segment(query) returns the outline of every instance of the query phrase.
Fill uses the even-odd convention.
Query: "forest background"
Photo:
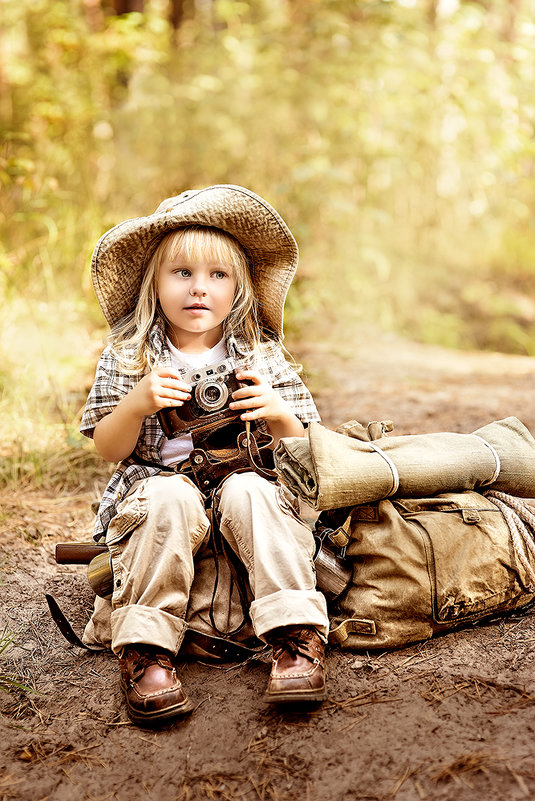
[[[366,330],[389,330],[419,341],[452,347],[535,355],[535,229],[531,213],[535,198],[535,2],[525,0],[145,0],[1,0],[0,5],[0,306],[0,482],[15,486],[25,482],[70,491],[102,477],[103,466],[78,431],[79,416],[106,330],[91,287],[89,261],[94,243],[104,231],[121,220],[151,212],[164,197],[212,183],[244,184],[265,197],[281,212],[300,242],[301,266],[287,303],[286,331],[290,348],[302,336],[342,338],[348,319]]]

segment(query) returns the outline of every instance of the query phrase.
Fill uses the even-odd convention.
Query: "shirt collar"
[[[152,327],[149,336],[149,343],[153,352],[157,353],[162,364],[170,363],[171,358],[166,336],[164,322],[158,317]],[[227,332],[225,335],[226,345],[229,356],[236,358],[250,358],[252,354],[251,348],[243,337],[239,337]]]
[[[235,358],[240,356],[246,358],[252,356],[251,348],[243,337],[237,337],[233,334],[227,334],[226,341],[227,348],[229,355]]]

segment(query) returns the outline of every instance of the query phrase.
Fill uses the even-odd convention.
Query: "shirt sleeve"
[[[117,361],[108,346],[101,356],[97,365],[95,378],[83,412],[80,428],[81,433],[89,437],[93,436],[94,428],[101,419],[112,411],[119,402],[133,387],[140,377],[127,375],[119,371]]]
[[[280,346],[274,342],[263,343],[263,352],[259,367],[260,372],[267,376],[272,386],[290,406],[294,414],[305,424],[315,421],[320,421],[320,417],[310,392],[293,367],[288,363]]]

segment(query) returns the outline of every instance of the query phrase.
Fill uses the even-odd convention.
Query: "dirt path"
[[[0,659],[0,674],[15,672],[33,691],[1,692],[0,799],[117,801],[213,799],[279,801],[307,801],[449,799],[476,801],[535,798],[535,730],[534,617],[527,615],[452,634],[393,653],[329,653],[329,700],[318,710],[304,716],[272,710],[261,702],[269,665],[259,662],[232,669],[189,663],[182,668],[183,680],[198,706],[189,719],[156,733],[139,729],[128,723],[118,686],[116,662],[112,656],[87,654],[65,644],[49,618],[44,599],[45,590],[58,597],[78,631],[84,625],[92,600],[82,567],[56,567],[52,557],[54,541],[87,538],[91,528],[90,493],[56,498],[20,491],[15,499],[3,492],[0,526],[1,629],[5,624],[16,640]],[[535,373],[532,360],[498,355],[458,353],[407,343],[392,337],[360,332],[334,353],[331,345],[315,344],[295,353],[305,364],[325,423],[332,428],[347,420],[393,419],[398,434],[446,430],[469,432],[494,419],[516,414],[535,432]]]

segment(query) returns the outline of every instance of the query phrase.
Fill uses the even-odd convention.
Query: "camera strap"
[[[248,575],[243,564],[222,535],[220,527],[220,517],[218,507],[218,492],[230,476],[226,476],[213,491],[211,496],[209,514],[211,524],[210,533],[210,540],[212,548],[215,570],[215,578],[209,610],[210,623],[217,634],[222,637],[232,637],[238,634],[250,620],[249,608],[250,604]],[[222,632],[215,619],[214,607],[219,581],[219,555],[224,558],[228,566],[231,575],[230,594],[234,585],[237,589],[242,612],[242,619],[238,626],[232,630]]]
[[[165,465],[161,462],[143,458],[134,452],[130,458],[137,464],[157,469],[162,472],[185,475],[192,479],[205,497],[209,497],[213,489],[218,487],[222,480],[233,473],[251,470],[267,480],[276,481],[278,477],[276,471],[269,466],[272,462],[272,452],[270,448],[273,439],[268,435],[252,429],[251,422],[246,420],[244,430],[239,433],[234,447],[211,449],[204,441],[192,450],[188,459],[176,465]]]
[[[257,473],[268,480],[277,480],[278,476],[275,470],[265,467],[257,462],[256,460],[260,454],[257,443],[252,434],[250,421],[246,421],[245,426],[245,432],[238,437],[238,445],[240,445],[240,437],[242,438],[242,442],[245,441],[247,454],[250,467]],[[271,439],[270,445],[273,440]]]

